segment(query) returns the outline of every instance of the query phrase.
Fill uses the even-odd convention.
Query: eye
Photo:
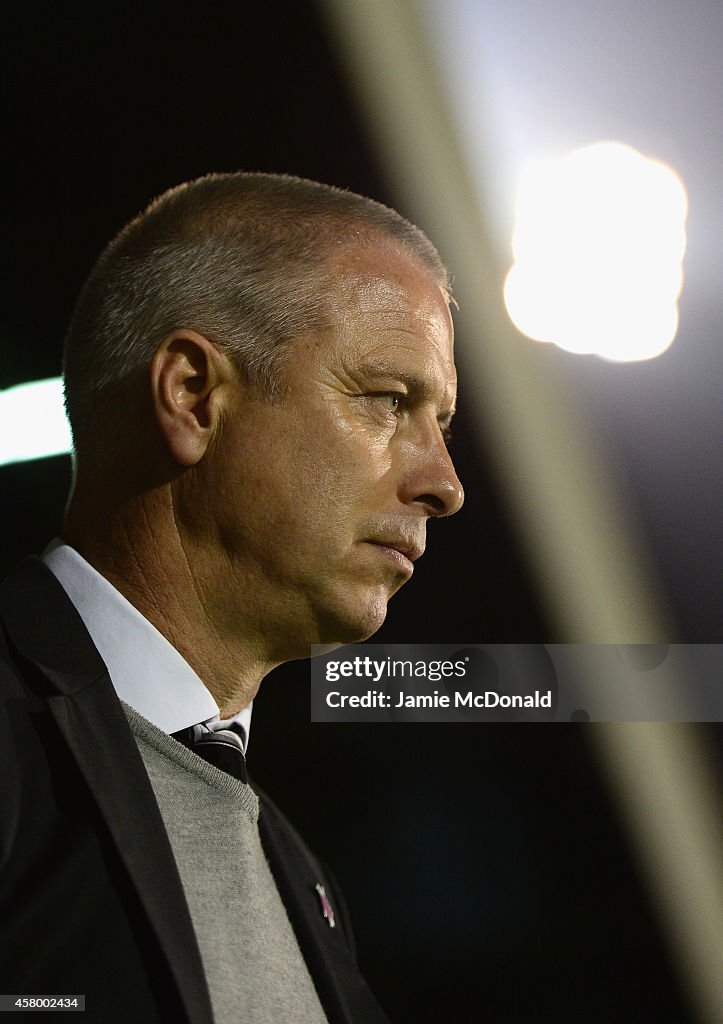
[[[394,392],[390,392],[388,393],[380,393],[375,396],[384,406],[386,410],[394,414],[396,414],[399,410],[403,396],[401,394]]]
[[[363,397],[365,401],[371,404],[377,414],[383,414],[384,417],[392,416],[396,418],[405,405],[408,396],[402,392],[379,392],[366,393]]]

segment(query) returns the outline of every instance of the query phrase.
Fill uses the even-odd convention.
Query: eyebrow
[[[406,386],[409,392],[427,399],[432,399],[436,390],[423,378],[412,372],[405,371],[381,362],[364,362],[358,369],[363,373],[367,373],[399,381]],[[436,418],[443,432],[449,434],[451,422],[457,409],[453,406],[449,412],[441,414]]]

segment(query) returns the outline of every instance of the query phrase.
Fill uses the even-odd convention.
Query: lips
[[[412,562],[418,559],[424,552],[424,546],[412,541],[406,539],[388,538],[380,538],[368,542],[377,546],[387,548],[396,551]]]

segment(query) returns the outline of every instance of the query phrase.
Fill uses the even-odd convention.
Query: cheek
[[[271,541],[309,550],[320,539],[357,527],[367,518],[384,510],[388,503],[388,482],[391,478],[392,460],[388,438],[380,437],[379,431],[346,414],[337,406],[327,403],[306,417],[296,416],[280,428],[250,432],[247,426],[244,438],[238,438],[236,458],[221,485],[224,506],[238,533],[267,546]]]
[[[391,458],[384,445],[358,428],[356,433],[350,433],[341,438],[327,437],[317,449],[307,455],[305,480],[308,485],[308,499],[310,504],[315,504],[321,515],[338,520],[348,518],[356,522],[372,513],[379,513],[388,503],[388,482],[391,478]]]
[[[342,406],[333,406],[327,410],[328,414],[319,433],[307,453],[309,461],[317,465],[320,475],[331,481],[336,480],[340,489],[367,495],[382,481],[389,477],[392,470],[392,451],[393,429],[354,414],[347,403]]]
[[[329,401],[322,404],[306,419],[298,418],[290,450],[285,445],[277,466],[277,473],[289,472],[300,492],[308,494],[310,501],[314,502],[314,496],[338,508],[368,494],[377,482],[389,474],[391,468],[390,437],[382,434],[379,424],[372,424],[360,418],[347,401]]]

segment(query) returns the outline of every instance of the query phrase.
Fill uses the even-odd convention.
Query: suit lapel
[[[57,580],[39,559],[28,559],[0,586],[0,608],[10,636],[18,651],[53,685],[46,701],[97,803],[168,961],[193,1024],[212,1024],[212,1011],[196,938],[172,851],[147,773],[126,718],[105,667],[78,614]]]
[[[344,913],[343,907],[334,901],[329,880],[324,878],[321,868],[287,820],[264,794],[260,793],[261,806],[259,826],[262,843],[283,902],[330,1024],[388,1024],[387,1018],[360,974],[340,927]],[[316,885],[323,882],[327,895],[332,896],[332,909],[336,918],[336,926],[332,928],[324,914],[324,906]]]

